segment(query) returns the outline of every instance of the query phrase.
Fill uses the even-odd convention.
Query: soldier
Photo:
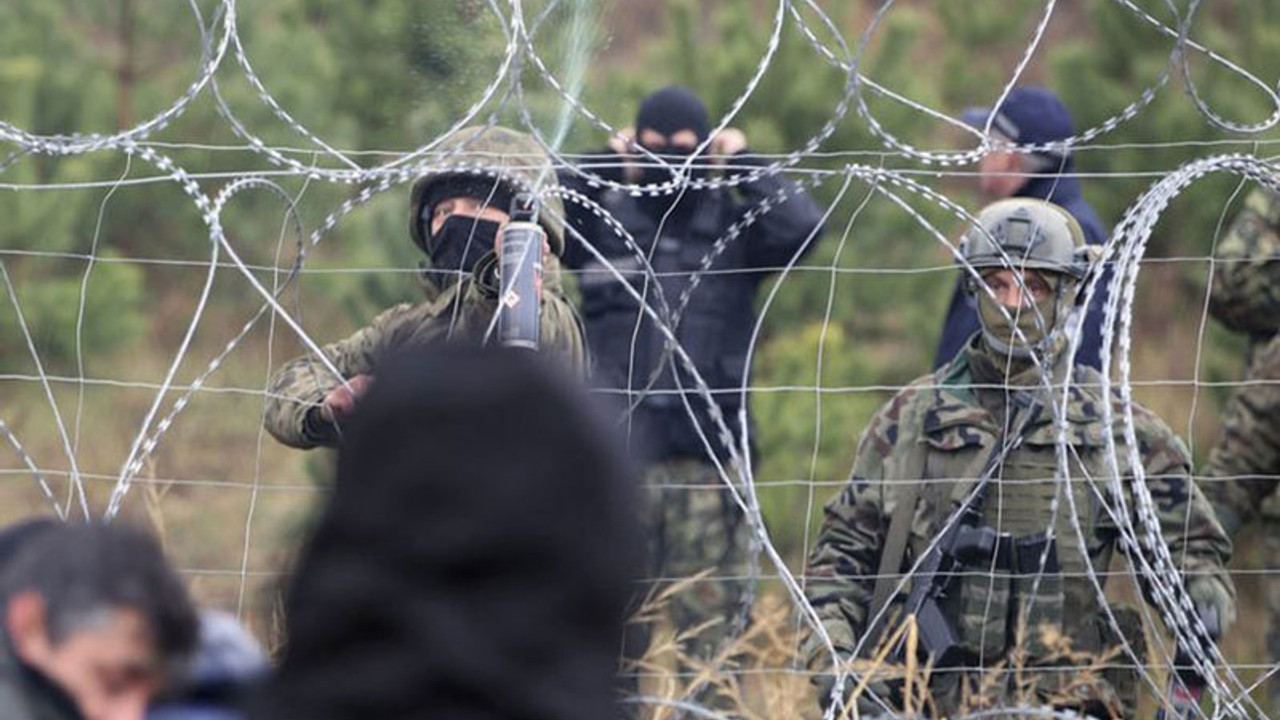
[[[1131,479],[1121,428],[1104,426],[1099,408],[1102,398],[1098,372],[1086,366],[1067,367],[1063,353],[1069,316],[1090,266],[1080,225],[1063,209],[1041,200],[1009,199],[987,206],[962,242],[962,254],[983,278],[966,283],[977,301],[981,326],[953,361],[901,391],[875,415],[860,441],[850,483],[826,506],[824,522],[809,564],[807,593],[837,651],[847,660],[883,607],[901,608],[943,584],[933,604],[911,607],[923,635],[941,625],[956,634],[953,647],[922,641],[936,662],[928,684],[937,717],[985,702],[1041,702],[1084,710],[1098,717],[1123,717],[1134,709],[1137,675],[1124,655],[1113,656],[1099,673],[1061,671],[1081,661],[1065,654],[1066,647],[1102,659],[1119,641],[1098,600],[1086,566],[1106,572],[1117,544],[1117,524],[1095,496],[1111,475],[1104,433],[1115,432],[1121,473]],[[1140,457],[1161,521],[1162,540],[1183,565],[1187,589],[1199,609],[1232,620],[1235,591],[1223,567],[1232,546],[1190,478],[1190,457],[1182,442],[1148,409],[1133,407]],[[943,573],[913,575],[907,602],[892,593],[905,572],[943,556],[928,551],[933,540],[955,563]],[[1069,445],[1069,484],[1057,475],[1057,440],[1063,431]],[[1142,628],[1127,621],[1132,613],[1117,613],[1130,646],[1141,645]],[[809,640],[811,667],[822,672],[829,655],[815,637]],[[1059,424],[1055,419],[1067,380],[1070,394]],[[876,633],[861,643],[867,653],[885,636]],[[829,701],[830,674],[818,683]],[[1077,520],[1085,533],[1083,546],[1074,527]]]
[[[1100,245],[1108,239],[1106,227],[1084,197],[1069,147],[1028,153],[995,149],[985,154],[979,164],[977,177],[981,194],[991,200],[1017,197],[1046,200],[1062,207],[1078,221],[1089,245]],[[1074,134],[1074,123],[1067,107],[1051,90],[1030,86],[1014,88],[998,108],[969,108],[962,115],[963,122],[982,130],[990,120],[992,136],[1006,144],[1043,145],[1068,139]],[[980,325],[973,299],[958,282],[955,288],[945,321],[934,368],[939,368],[954,357]],[[1076,361],[1100,369],[1105,291],[1097,294],[1083,320],[1084,331]]]
[[[594,384],[621,397],[633,450],[645,467],[649,501],[645,519],[659,578],[686,578],[707,570],[711,573],[671,600],[668,618],[681,631],[702,626],[685,649],[694,656],[713,656],[740,616],[748,589],[750,534],[742,513],[723,486],[698,429],[703,431],[722,462],[730,457],[700,398],[689,397],[697,419],[690,418],[681,392],[695,385],[683,368],[673,371],[666,339],[637,303],[586,247],[571,238],[565,253],[565,264],[579,270],[585,331],[595,360]],[[764,176],[730,189],[685,188],[676,194],[638,197],[621,190],[600,191],[568,173],[561,180],[594,197],[629,232],[655,272],[663,294],[673,313],[687,294],[688,303],[673,331],[711,390],[734,439],[740,437],[740,395],[755,317],[753,300],[764,277],[815,245],[823,214],[803,189],[779,176]],[[638,109],[634,130],[613,139],[598,172],[618,182],[662,183],[672,180],[671,172],[637,156],[637,144],[679,168],[704,141],[709,156],[693,159],[692,176],[705,180],[718,162],[725,164],[727,173],[745,173],[763,162],[750,153],[744,133],[729,127],[713,138],[708,113],[702,101],[686,88],[669,87],[651,94]],[[654,303],[656,294],[640,270],[642,258],[612,231],[589,225],[595,216],[573,218],[593,247]],[[730,228],[768,200],[774,204],[738,236],[727,238]]]
[[[502,127],[474,127],[459,131],[441,146],[442,152],[454,152],[444,167],[418,178],[412,190],[410,229],[413,240],[427,255],[431,264],[426,276],[430,299],[420,304],[400,304],[379,314],[368,327],[321,349],[346,380],[344,385],[309,354],[290,361],[275,374],[270,385],[264,423],[267,430],[281,443],[302,449],[338,444],[340,423],[372,382],[379,360],[390,351],[407,344],[446,339],[484,342],[498,308],[495,244],[502,235],[513,196],[520,190],[534,191],[541,180],[556,184],[547,156],[528,136]],[[558,197],[547,196],[538,219],[547,236],[551,255],[544,258],[541,334],[543,348],[562,355],[577,368],[585,367],[585,353],[578,318],[563,294],[557,258],[563,249],[562,204]]]
[[[1263,579],[1268,618],[1267,657],[1280,658],[1280,527],[1280,495],[1276,491],[1280,483],[1280,262],[1280,196],[1274,190],[1257,188],[1247,197],[1245,207],[1218,246],[1209,307],[1214,317],[1233,330],[1247,333],[1251,340],[1249,368],[1245,383],[1232,398],[1224,416],[1222,433],[1204,469],[1204,490],[1228,533],[1233,535],[1247,524],[1258,522],[1263,532],[1265,573]],[[1272,708],[1280,708],[1280,679],[1271,678],[1268,689]]]

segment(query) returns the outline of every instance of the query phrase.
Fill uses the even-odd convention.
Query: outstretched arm
[[[281,367],[270,380],[264,415],[264,428],[282,444],[301,449],[336,445],[339,437],[337,426],[321,412],[326,395],[342,385],[317,358],[309,354],[291,360]],[[395,329],[407,317],[414,306],[404,303],[383,312],[369,325],[344,339],[320,348],[345,379],[372,374],[377,357],[382,353]]]

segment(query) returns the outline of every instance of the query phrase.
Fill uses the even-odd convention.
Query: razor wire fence
[[[781,175],[821,200],[826,231],[810,254],[769,268],[721,269],[714,262],[779,200],[766,200],[743,215],[698,262],[677,298],[645,290],[669,278],[637,257],[623,267],[582,236],[597,265],[564,274],[578,284],[595,274],[623,289],[669,342],[664,363],[692,382],[659,388],[647,376],[597,390],[633,405],[666,393],[696,417],[707,448],[722,441],[728,458],[707,457],[753,536],[752,587],[734,630],[754,660],[722,656],[708,669],[744,698],[733,713],[780,712],[783,699],[817,713],[799,638],[812,637],[842,666],[848,655],[831,644],[806,594],[805,561],[822,504],[847,483],[855,445],[874,409],[927,370],[950,286],[965,268],[956,241],[975,220],[977,163],[993,153],[1069,153],[1077,164],[1070,176],[1118,208],[1104,252],[1110,275],[1102,392],[1123,398],[1121,413],[1104,404],[1111,476],[1075,478],[1064,439],[1052,479],[1066,489],[1083,482],[1099,497],[1133,498],[1134,508],[1101,500],[1130,559],[1085,570],[1102,597],[1122,586],[1148,594],[1146,658],[1126,647],[1124,660],[1141,668],[1147,696],[1161,698],[1176,644],[1208,682],[1207,715],[1257,718],[1277,711],[1254,697],[1278,667],[1253,636],[1209,644],[1164,541],[1134,435],[1133,403],[1143,400],[1201,455],[1217,434],[1219,412],[1232,390],[1270,381],[1239,379],[1246,344],[1207,319],[1214,245],[1252,186],[1275,186],[1279,106],[1277,43],[1260,39],[1242,60],[1213,4],[1115,0],[1095,5],[1124,19],[1152,52],[1130,95],[1097,99],[1073,137],[1045,145],[1016,145],[961,121],[954,103],[895,89],[891,70],[875,71],[897,36],[896,14],[920,20],[955,10],[893,0],[850,13],[812,0],[754,3],[758,55],[741,67],[708,139],[683,163],[641,150],[633,164],[670,174],[659,183],[619,183],[566,143],[586,137],[599,144],[622,129],[616,110],[592,102],[593,65],[629,38],[627,27],[600,28],[609,7],[585,0],[479,0],[452,8],[488,34],[484,53],[438,45],[474,64],[418,86],[410,128],[431,130],[408,149],[346,148],[316,128],[337,129],[310,100],[308,120],[291,108],[296,80],[271,43],[271,12],[245,0],[187,0],[181,12],[118,0],[139,27],[151,16],[186,25],[148,29],[184,36],[185,83],[157,69],[173,96],[118,128],[22,126],[14,100],[0,119],[0,183],[9,229],[0,228],[0,277],[6,288],[0,343],[0,430],[8,449],[0,466],[9,517],[50,511],[62,518],[140,516],[156,526],[202,598],[241,611],[265,637],[277,621],[270,588],[287,563],[309,509],[323,495],[326,459],[281,449],[261,430],[269,376],[284,359],[319,349],[390,303],[410,296],[420,268],[404,232],[407,184],[457,159],[441,142],[463,126],[504,124],[531,134],[559,172],[578,174],[594,188],[659,199],[735,189],[760,177]],[[703,277],[747,272],[772,276],[762,289],[746,380],[738,387],[711,387],[678,339],[684,312]],[[799,69],[834,77],[817,123],[749,164],[695,173],[716,132],[749,122],[751,114],[787,114],[786,73]],[[1058,25],[1080,20],[1079,11],[1049,0],[1024,4],[1025,26],[1001,61],[1002,74],[974,104],[998,106],[1013,88],[1045,74],[1043,56],[1072,39]],[[1246,538],[1232,575],[1239,582],[1243,627],[1265,616],[1260,589],[1280,581],[1280,559],[1262,539]],[[681,682],[705,670],[636,669],[646,691],[631,701],[708,717],[730,711],[701,705]],[[71,24],[62,31],[92,36],[94,17],[56,16],[60,4],[19,3],[9,19]],[[1218,82],[1253,98],[1256,116],[1231,116],[1213,102]],[[714,398],[737,394],[755,417],[736,437]],[[591,200],[546,182],[540,193],[606,216]],[[25,87],[22,49],[0,71],[40,101],[39,80]],[[1154,123],[1170,105],[1194,109],[1195,126]],[[320,5],[299,4],[300,28],[326,25]],[[429,34],[439,14],[387,14]],[[354,66],[381,80],[376,42],[359,59]],[[299,61],[324,59],[301,51],[330,37],[317,32],[293,48]],[[1049,409],[1065,433],[1066,388],[1051,388],[1063,402]],[[346,101],[371,103],[379,91],[344,88]],[[856,666],[836,684],[862,682],[866,668]],[[350,122],[386,122],[351,107]],[[771,618],[784,639],[760,639]],[[654,577],[657,584],[690,582],[688,577]],[[152,63],[174,62],[165,44]],[[107,102],[86,86],[84,103]],[[1019,714],[1062,714],[1026,705]],[[1210,214],[1218,225],[1182,222]],[[354,87],[359,76],[327,78]],[[1098,274],[1085,295],[1102,292]],[[615,221],[604,227],[630,241]]]

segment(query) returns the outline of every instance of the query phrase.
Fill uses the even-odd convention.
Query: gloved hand
[[[1225,636],[1229,628],[1236,620],[1235,590],[1217,576],[1198,576],[1188,582],[1187,591],[1200,616],[1204,618],[1209,609],[1216,610],[1220,623],[1221,635]]]

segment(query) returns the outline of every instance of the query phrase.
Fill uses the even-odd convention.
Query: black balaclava
[[[472,198],[483,204],[507,212],[511,205],[514,192],[508,183],[496,178],[484,175],[457,174],[444,176],[433,182],[420,195],[415,213],[416,230],[413,237],[430,259],[430,267],[425,270],[426,277],[441,289],[455,282],[462,275],[471,273],[477,262],[495,247],[499,223],[456,214],[446,219],[439,231],[431,232],[432,215],[437,204],[449,198],[460,197]]]
[[[636,526],[634,473],[588,403],[585,392],[550,365],[548,357],[517,350],[440,344],[387,357],[374,384],[349,421],[340,451],[334,491],[299,564],[286,599],[288,642],[277,671],[262,689],[250,717],[265,720],[335,720],[342,718],[488,720],[594,720],[617,717],[616,669],[630,584],[638,578],[642,541]]]
[[[699,145],[709,137],[710,121],[706,107],[698,97],[688,89],[677,86],[670,86],[652,94],[642,102],[636,117],[635,126],[638,139],[644,129],[651,129],[669,138],[681,130],[694,130]],[[649,158],[642,158],[641,184],[658,184],[671,181],[671,173],[665,168],[653,166]],[[675,194],[655,197],[642,196],[640,205],[653,214],[659,215],[667,211],[675,199]],[[687,151],[668,146],[661,148],[646,148],[673,165],[680,165],[687,157]],[[691,170],[692,177],[697,178],[705,175],[705,168],[700,161],[696,161]],[[692,203],[687,200],[682,200],[680,207],[691,207]]]
[[[444,287],[456,280],[460,275],[472,273],[477,263],[487,254],[494,250],[500,223],[467,215],[453,215],[445,219],[438,231],[432,234],[428,243],[431,249],[431,268],[428,272],[430,276],[440,287]]]
[[[652,94],[642,102],[636,117],[635,126],[637,133],[647,128],[654,130],[668,137],[681,130],[689,129],[696,132],[699,144],[706,140],[710,131],[709,117],[705,106],[699,98],[688,89],[676,86],[670,86]]]

